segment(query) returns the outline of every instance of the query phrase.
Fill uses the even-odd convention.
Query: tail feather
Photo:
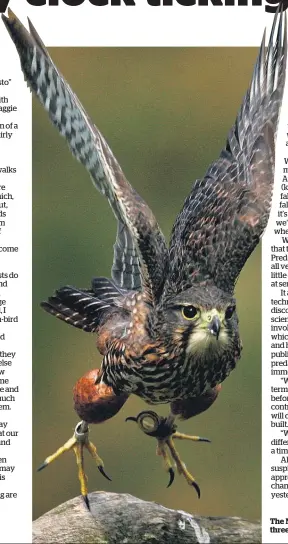
[[[110,303],[120,296],[126,295],[128,291],[119,287],[111,280],[107,278],[103,277],[97,277],[92,279],[92,289],[94,293],[100,300],[110,302]]]
[[[49,300],[41,303],[41,307],[50,314],[67,323],[86,332],[95,332],[97,328],[97,322],[90,320],[86,315],[85,317],[77,312],[75,312],[66,306],[62,304],[60,299],[56,296],[54,296],[49,298]]]
[[[108,301],[97,298],[93,290],[78,289],[70,286],[66,286],[56,291],[54,295],[48,298],[48,301],[41,302],[41,307],[50,314],[67,323],[85,331],[86,332],[96,332],[99,325],[104,315],[114,306],[112,302],[108,303]]]

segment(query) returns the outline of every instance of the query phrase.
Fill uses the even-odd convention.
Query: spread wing
[[[121,168],[108,145],[97,128],[88,116],[80,102],[54,64],[47,50],[30,21],[29,24],[30,34],[10,9],[7,16],[1,15],[4,23],[17,49],[25,79],[44,107],[53,123],[67,142],[74,156],[86,167],[96,188],[107,198],[118,221],[117,239],[114,248],[114,259],[112,269],[112,278],[119,286],[129,290],[143,287],[152,303],[155,301],[163,283],[164,272],[167,264],[167,250],[164,238],[151,211],[147,205],[131,186],[126,179]]]
[[[268,221],[271,204],[274,176],[275,152],[275,140],[284,87],[287,50],[287,25],[284,13],[278,11],[275,16],[267,51],[265,48],[265,32],[256,63],[250,87],[245,96],[235,123],[229,134],[226,145],[219,158],[211,165],[203,179],[196,181],[173,227],[170,245],[171,272],[164,287],[164,293],[178,292],[189,287],[196,282],[211,282],[228,292],[233,292],[236,281],[246,261],[258,243]]]

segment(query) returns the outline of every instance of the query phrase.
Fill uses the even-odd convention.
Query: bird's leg
[[[200,489],[194,478],[187,468],[185,464],[181,459],[179,454],[175,447],[174,439],[202,442],[210,442],[209,439],[178,432],[174,417],[178,416],[183,419],[188,419],[205,411],[214,403],[221,389],[221,384],[219,384],[197,397],[191,397],[184,400],[178,399],[171,403],[171,412],[167,418],[158,415],[152,411],[143,411],[136,417],[127,418],[127,420],[134,421],[138,424],[139,428],[146,434],[157,439],[157,446],[156,453],[162,457],[165,469],[169,474],[169,480],[168,487],[174,482],[174,471],[172,466],[171,459],[175,463],[178,473],[183,475],[189,485],[193,486],[200,499]]]
[[[171,460],[167,450],[167,447],[165,443],[165,440],[159,439],[157,441],[156,454],[162,457],[163,461],[164,468],[169,474],[169,482],[167,486],[168,488],[173,483],[174,479],[174,470],[172,466]]]
[[[169,482],[167,488],[174,482],[174,470],[172,466],[171,459],[173,460],[176,466],[178,473],[183,475],[189,485],[194,487],[200,499],[200,489],[191,473],[189,472],[176,449],[174,443],[174,439],[186,439],[194,441],[210,442],[208,439],[197,436],[191,436],[176,432],[175,416],[171,413],[165,418],[152,411],[143,411],[136,417],[130,417],[125,420],[128,421],[135,421],[143,432],[148,435],[157,439],[157,447],[156,451],[157,455],[161,456],[163,460],[165,469],[169,474]]]
[[[196,481],[194,477],[188,470],[185,464],[181,459],[179,454],[175,447],[174,440],[178,438],[191,440],[193,441],[210,442],[209,439],[197,436],[193,436],[187,435],[180,433],[175,432],[174,434],[167,439],[167,445],[169,449],[171,456],[175,463],[180,476],[182,474],[189,485],[193,486],[197,493],[199,499],[200,497],[200,488]]]
[[[104,470],[104,464],[97,452],[95,445],[89,440],[89,427],[86,421],[81,421],[76,426],[73,436],[61,447],[53,454],[47,457],[38,469],[38,471],[41,471],[63,454],[72,450],[74,451],[76,457],[76,461],[78,469],[78,476],[80,483],[81,494],[88,508],[89,508],[88,493],[87,481],[88,481],[84,468],[84,448],[87,449],[91,456],[95,461],[98,469],[101,474],[109,480],[111,480]]]
[[[73,436],[61,447],[53,454],[47,457],[38,470],[39,471],[45,468],[64,453],[73,450],[75,453],[81,492],[86,505],[89,509],[88,489],[87,484],[88,479],[84,469],[84,449],[87,449],[91,456],[94,460],[100,473],[109,480],[111,480],[104,470],[104,464],[97,452],[96,446],[89,440],[89,423],[100,423],[114,416],[120,409],[127,400],[128,395],[124,394],[115,395],[111,387],[99,382],[99,370],[95,369],[86,373],[83,377],[78,380],[74,388],[74,406],[77,413],[83,419],[76,426]]]

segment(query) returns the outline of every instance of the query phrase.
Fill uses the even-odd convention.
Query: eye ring
[[[183,306],[181,312],[184,319],[189,320],[191,321],[196,319],[197,318],[199,314],[199,309],[192,305],[188,306]]]
[[[231,319],[233,315],[236,308],[236,306],[235,305],[231,305],[226,308],[225,315],[225,319],[229,320],[230,319]]]

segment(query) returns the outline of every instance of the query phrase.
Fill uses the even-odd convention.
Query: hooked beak
[[[208,327],[209,332],[214,336],[216,336],[217,341],[220,333],[221,325],[221,323],[219,317],[214,315]]]

